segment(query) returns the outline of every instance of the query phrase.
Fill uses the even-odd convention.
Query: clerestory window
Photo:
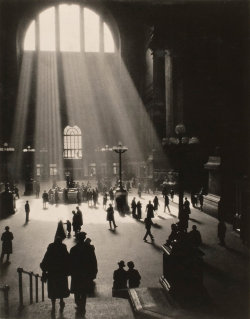
[[[42,12],[32,21],[27,29],[24,41],[24,51],[34,51],[37,49],[41,51],[55,51],[57,50],[63,52],[96,52],[115,53],[115,44],[112,32],[108,24],[97,14],[93,10],[77,5],[60,4],[60,5],[49,8]]]

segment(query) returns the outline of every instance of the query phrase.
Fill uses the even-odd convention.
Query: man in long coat
[[[40,266],[43,272],[46,273],[46,277],[48,278],[48,298],[50,298],[52,303],[52,312],[55,312],[55,305],[56,299],[60,299],[60,309],[63,309],[65,305],[63,298],[69,297],[70,292],[68,288],[68,280],[67,276],[69,275],[70,267],[69,253],[68,253],[66,245],[62,243],[62,237],[57,236],[54,242],[49,245]]]
[[[93,281],[96,277],[98,271],[96,255],[92,245],[85,243],[86,233],[81,231],[77,236],[77,244],[71,248],[70,252],[71,272],[71,293],[73,293],[75,298],[75,304],[76,302],[78,313],[84,315],[85,313],[86,302],[87,294],[92,291]]]
[[[2,251],[0,259],[2,263],[5,254],[7,254],[7,262],[9,262],[9,256],[12,252],[12,241],[14,238],[12,232],[9,231],[9,226],[6,226],[5,228],[5,232],[3,233],[1,237],[2,243]]]

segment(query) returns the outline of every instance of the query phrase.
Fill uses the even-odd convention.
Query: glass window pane
[[[63,4],[59,6],[60,33],[60,51],[76,52],[80,52],[80,27],[79,6],[77,5],[69,5]]]
[[[105,22],[104,25],[104,52],[109,52],[111,53],[115,52],[115,48],[113,36],[108,25]]]
[[[28,50],[33,51],[35,50],[35,21],[33,20],[30,24],[26,32],[25,38],[24,41],[24,50]]]
[[[84,29],[85,47],[85,51],[88,52],[99,52],[99,17],[97,14],[90,10],[86,8],[84,8]]]
[[[53,7],[42,12],[39,16],[40,37],[40,50],[43,51],[55,51],[55,8]]]

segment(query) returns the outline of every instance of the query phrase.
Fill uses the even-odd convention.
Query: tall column
[[[165,50],[161,48],[155,48],[153,51],[153,100],[151,112],[152,120],[156,127],[159,138],[165,137],[166,127],[166,121],[165,92]]]
[[[166,110],[166,137],[168,137],[173,136],[174,130],[174,115],[173,96],[173,76],[172,71],[173,73],[172,62],[172,58],[171,54],[169,50],[166,50],[165,59],[165,90]]]
[[[175,107],[174,112],[174,126],[180,123],[184,123],[184,107],[183,86],[183,57],[178,55],[177,55],[172,58],[172,71],[173,91],[173,98]]]

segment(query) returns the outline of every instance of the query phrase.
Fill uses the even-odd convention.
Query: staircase
[[[134,315],[128,300],[127,299],[115,298],[95,297],[93,298],[88,298],[86,306],[86,313],[85,318],[90,319],[135,319]],[[19,318],[20,319],[63,319],[82,318],[77,316],[76,312],[74,300],[72,296],[65,299],[66,306],[61,314],[59,307],[59,301],[57,301],[56,306],[56,311],[54,315],[51,314],[51,303],[49,299],[47,299],[43,302],[41,302],[26,306],[21,310],[16,312],[10,311],[9,319]]]

